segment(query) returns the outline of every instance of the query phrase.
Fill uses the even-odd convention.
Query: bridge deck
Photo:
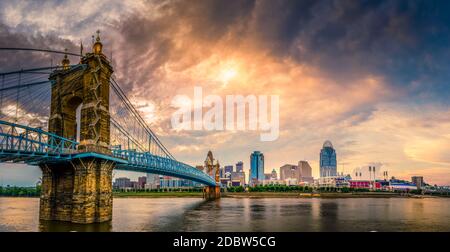
[[[116,169],[159,174],[191,180],[210,186],[216,186],[215,180],[207,174],[191,166],[167,157],[158,156],[148,152],[139,152],[135,150],[123,150],[116,148],[111,148],[111,155],[89,152],[79,152],[77,149],[78,143],[73,141],[42,130],[0,120],[0,162],[25,163],[31,165],[38,165],[42,163],[48,163],[69,162],[73,159],[86,158],[99,158],[113,161],[116,165]]]

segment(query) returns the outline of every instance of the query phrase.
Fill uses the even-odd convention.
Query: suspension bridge
[[[0,73],[0,162],[21,163],[40,167],[42,171],[42,192],[40,202],[40,218],[47,220],[60,220],[81,223],[87,223],[107,221],[112,218],[112,169],[151,173],[191,180],[205,185],[204,197],[209,199],[220,198],[217,170],[207,166],[205,172],[175,159],[148,125],[123,90],[114,76],[111,64],[102,51],[103,46],[98,35],[92,46],[92,51],[84,54],[82,48],[79,54],[44,49],[12,48],[0,48],[0,54],[5,51],[21,51],[63,54],[64,58],[59,66],[35,67]],[[71,64],[68,55],[81,57],[79,64]]]

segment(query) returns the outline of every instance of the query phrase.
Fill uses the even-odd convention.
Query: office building
[[[280,180],[295,179],[298,183],[300,180],[301,176],[300,171],[298,168],[298,166],[289,164],[286,164],[281,167],[280,168]]]
[[[244,162],[240,161],[236,163],[236,172],[243,172],[243,163]]]
[[[411,179],[412,183],[416,185],[417,187],[417,189],[421,189],[424,185],[424,183],[423,176],[413,176]]]
[[[228,166],[224,166],[224,172],[227,173],[232,173],[233,171],[233,166],[231,165],[226,165]]]
[[[337,175],[337,167],[336,152],[331,142],[327,140],[324,143],[320,153],[320,177],[338,176]]]
[[[312,169],[308,162],[306,161],[299,161],[298,166],[298,167],[300,174],[300,182],[311,184],[314,182],[314,179],[312,175]]]
[[[146,184],[145,188],[150,189],[159,189],[160,187],[160,176],[159,174],[147,173]]]
[[[250,159],[250,170],[249,183],[252,185],[258,184],[264,180],[264,154],[259,151],[255,151],[251,154]]]
[[[231,181],[240,181],[240,185],[245,185],[245,173],[243,172],[232,172],[230,177],[231,179]]]
[[[113,182],[113,187],[117,189],[121,189],[130,188],[132,187],[132,184],[129,178],[123,177],[119,177],[121,178],[116,178],[114,184]]]
[[[200,186],[200,184],[196,182],[187,179],[173,178],[175,177],[166,176],[162,176],[160,179],[160,188],[188,188]]]
[[[137,182],[138,184],[138,189],[144,189],[146,186],[147,181],[147,177],[143,176],[144,177],[139,177]]]

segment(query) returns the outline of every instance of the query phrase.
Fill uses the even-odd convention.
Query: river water
[[[0,231],[368,231],[450,231],[450,198],[369,198],[325,199],[316,198],[308,199],[278,198],[254,199],[245,199],[225,198],[215,201],[204,201],[198,198],[115,198],[113,206],[113,221],[100,224],[80,225],[61,222],[38,221],[39,198],[14,198],[0,197]]]

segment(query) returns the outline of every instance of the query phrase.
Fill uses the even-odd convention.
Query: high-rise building
[[[280,167],[280,180],[284,180],[283,181],[290,179],[295,179],[298,183],[300,180],[300,171],[297,166],[289,164],[286,164]]]
[[[312,175],[312,169],[308,162],[306,161],[299,161],[298,166],[300,174],[300,178],[299,182],[304,182],[312,184],[314,181],[314,179]]]
[[[236,163],[236,172],[243,172],[243,163],[244,162],[240,161]]]
[[[254,185],[263,181],[264,179],[264,154],[259,151],[255,151],[251,154],[250,159],[250,169],[249,184]]]
[[[424,185],[424,183],[423,176],[413,176],[411,180],[413,184],[415,184],[417,187],[417,189],[421,189]]]
[[[320,153],[320,177],[325,177],[336,176],[337,174],[337,169],[336,152],[334,148],[333,147],[331,142],[327,140],[324,143]]]

